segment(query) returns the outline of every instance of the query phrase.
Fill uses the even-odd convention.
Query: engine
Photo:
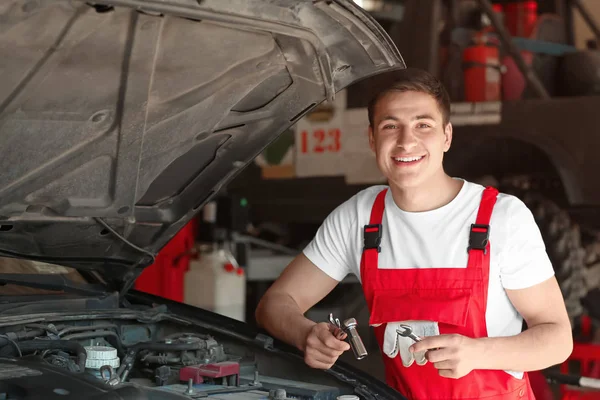
[[[149,365],[181,365],[185,366],[192,365],[216,363],[226,361],[228,358],[225,354],[223,347],[213,338],[207,335],[203,335],[188,333],[178,333],[164,339],[164,346],[158,346],[160,350],[154,350],[144,349],[140,355],[140,361]],[[182,349],[180,350],[170,350],[172,349]]]
[[[18,332],[7,332],[0,336],[0,399],[56,398],[123,399],[185,399],[205,397],[235,399],[305,399],[334,400],[341,395],[338,388],[310,383],[294,381],[261,375],[253,359],[245,354],[234,354],[212,336],[200,333],[182,332],[160,335],[156,326],[123,326],[104,324],[77,326],[31,325]]]

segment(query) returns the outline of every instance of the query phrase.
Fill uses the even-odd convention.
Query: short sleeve
[[[512,200],[507,210],[507,228],[505,245],[500,251],[500,271],[502,284],[505,289],[524,289],[545,281],[554,275],[554,270],[546,250],[542,235],[532,213],[520,199],[511,196]]]
[[[350,268],[352,255],[351,251],[353,236],[349,233],[354,232],[353,226],[356,225],[357,219],[353,205],[355,199],[353,198],[337,207],[334,211],[330,213],[319,228],[314,238],[306,247],[303,251],[304,255],[326,274],[338,281],[342,280],[353,270]]]

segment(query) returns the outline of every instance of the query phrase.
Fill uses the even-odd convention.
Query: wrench
[[[341,341],[344,335],[344,330],[339,319],[340,318],[334,318],[333,313],[329,313],[329,322],[333,325],[339,329],[336,333],[336,338]]]
[[[421,337],[417,335],[412,332],[412,328],[408,325],[401,324],[400,327],[402,330],[398,329],[396,330],[397,334],[404,337],[408,337],[414,341],[417,342],[421,341],[422,339]]]
[[[342,328],[341,323],[339,319],[340,318],[334,318],[333,313],[330,313],[329,315],[329,319],[330,323],[341,329]]]

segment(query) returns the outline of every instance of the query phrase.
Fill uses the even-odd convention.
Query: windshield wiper
[[[106,289],[103,285],[83,284],[75,282],[68,279],[62,274],[0,274],[0,284],[13,284],[36,288],[68,292],[89,295],[102,295],[106,294]]]

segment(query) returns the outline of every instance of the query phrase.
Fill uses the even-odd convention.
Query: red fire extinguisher
[[[492,42],[486,40],[481,37],[463,51],[463,65],[464,87],[465,101],[470,102],[501,101],[501,70],[499,46]]]

